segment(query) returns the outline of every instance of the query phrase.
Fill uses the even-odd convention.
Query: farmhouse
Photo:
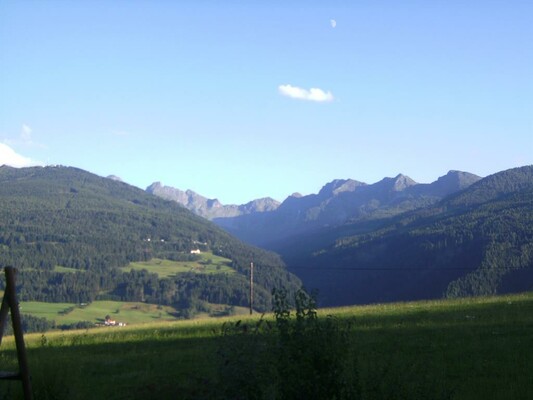
[[[194,249],[196,250],[192,250],[191,249],[190,254],[199,254],[201,253],[200,249]]]
[[[117,326],[121,327],[126,326],[126,323],[120,322],[115,321],[117,320],[110,319],[112,318],[108,315],[107,314],[104,321],[104,325],[107,326]]]

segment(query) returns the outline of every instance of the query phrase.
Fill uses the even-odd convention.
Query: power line
[[[512,270],[516,271],[533,270],[533,265],[525,267],[496,267],[492,268],[480,267],[387,267],[383,266],[369,267],[355,267],[345,266],[339,267],[335,266],[331,267],[321,266],[315,266],[293,265],[286,263],[285,268],[290,271],[295,270],[322,271],[501,271],[499,270],[505,271]],[[256,265],[259,269],[270,268],[279,268],[279,265]]]
[[[254,287],[254,281],[253,283],[254,278],[253,273],[254,275],[254,265],[253,260],[250,264],[250,304],[249,311],[251,316],[253,313],[253,305]]]
[[[292,266],[288,266],[287,270],[305,270],[328,271],[477,271],[484,270],[488,271],[507,270],[516,270],[533,269],[532,267],[519,268],[509,267],[487,268],[447,267],[314,267]]]
[[[529,267],[499,267],[495,268],[471,267],[379,267],[349,267],[351,266],[342,267],[332,266],[334,267],[318,266],[299,266],[287,265],[286,269],[290,271],[293,270],[327,271],[473,271],[485,271],[514,270],[518,271],[525,270],[533,270],[533,266]],[[270,267],[268,266],[262,265],[258,267]],[[279,268],[279,265],[274,267]]]

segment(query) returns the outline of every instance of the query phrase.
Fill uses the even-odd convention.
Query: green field
[[[136,302],[102,301],[96,301],[86,305],[80,305],[65,303],[21,302],[21,313],[44,318],[51,321],[55,321],[57,325],[70,324],[82,321],[87,321],[96,323],[103,322],[106,315],[110,315],[115,321],[130,324],[148,323],[155,321],[175,321],[177,311],[172,307]]]
[[[96,324],[104,322],[105,316],[109,315],[113,320],[131,325],[145,324],[157,321],[176,321],[179,313],[175,308],[168,306],[161,306],[139,302],[101,301],[96,301],[89,304],[79,305],[80,304],[62,303],[28,302],[21,302],[20,309],[22,314],[28,314],[36,317],[45,318],[50,321],[55,321],[57,326],[73,324],[82,321],[88,321]],[[228,307],[227,305],[209,304],[211,311],[211,316],[215,316],[223,314]],[[232,307],[233,314],[240,315],[247,313],[248,309],[244,307]],[[195,318],[206,318],[210,317],[209,313],[201,313]]]
[[[143,262],[132,262],[127,266],[120,269],[125,272],[132,270],[146,270],[151,273],[155,273],[161,278],[173,277],[181,273],[191,272],[198,273],[233,273],[236,271],[230,266],[232,261],[226,258],[214,255],[209,252],[199,254],[200,259],[197,261],[178,261],[164,260],[155,258],[149,261]]]
[[[533,399],[533,292],[518,295],[445,301],[416,302],[320,310],[319,317],[337,324],[349,323],[349,337],[341,352],[354,357],[353,379],[358,381],[361,399]],[[234,326],[238,318],[164,322],[121,328],[97,328],[89,330],[26,335],[35,399],[207,399],[239,398],[227,395],[223,372],[226,367],[219,357],[221,349],[247,349],[247,336],[236,336],[232,348],[228,338],[221,334],[224,320]],[[267,360],[268,354],[259,352],[259,359],[252,354],[241,354],[239,372],[257,377],[260,373],[255,368]],[[16,364],[13,337],[5,337],[0,354],[3,371]],[[0,381],[0,398],[20,399],[19,382]],[[240,326],[254,327],[259,317],[243,317]],[[270,342],[267,334],[259,343],[267,350]],[[260,392],[257,398],[276,398]],[[240,379],[239,374],[230,374],[230,379]]]
[[[84,272],[84,270],[60,266],[55,266],[54,268],[54,272],[63,273],[71,273]]]

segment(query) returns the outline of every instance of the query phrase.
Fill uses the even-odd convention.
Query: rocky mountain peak
[[[180,203],[190,210],[199,215],[211,220],[241,238],[255,244],[264,243],[274,238],[278,240],[301,231],[316,229],[326,226],[333,226],[363,218],[377,218],[393,215],[427,205],[468,186],[480,178],[472,174],[458,171],[450,171],[444,176],[430,184],[419,184],[408,176],[401,174],[383,179],[376,183],[368,184],[352,179],[335,179],[324,185],[318,193],[305,195],[296,192],[286,198],[281,204],[272,198],[257,199],[241,205],[225,205],[216,199],[208,199],[190,190],[184,191],[164,186],[156,182],[146,189],[157,195]]]
[[[154,182],[146,188],[146,191],[153,194],[154,190],[160,189],[162,186],[161,182]]]
[[[393,178],[387,177],[376,183],[369,186],[379,188],[382,190],[393,192],[399,192],[403,191],[409,187],[417,185],[417,183],[409,177],[403,174],[399,174]]]
[[[258,199],[242,205],[224,205],[217,199],[209,199],[189,189],[185,191],[172,187],[164,186],[159,182],[155,182],[147,187],[146,191],[157,196],[173,201],[177,202],[196,214],[208,219],[236,217],[242,215],[253,213],[257,213],[275,210],[281,204],[274,199],[268,198]]]
[[[359,187],[367,184],[354,180],[350,179],[336,179],[323,186],[319,193],[319,196],[329,196],[333,195],[334,196],[344,192],[351,192],[355,191]]]
[[[469,186],[482,178],[476,175],[466,172],[455,170],[451,170],[444,176],[439,178],[438,181],[442,179],[443,180],[452,181],[456,183],[458,188],[463,188]]]
[[[417,185],[417,182],[412,179],[409,177],[402,174],[398,174],[394,179],[393,190],[396,191],[402,191],[411,186]]]
[[[443,196],[466,188],[481,179],[479,176],[466,172],[459,171],[455,170],[451,170],[445,175],[438,178],[438,180],[426,186],[431,189],[431,194],[436,195]]]
[[[208,198],[207,203],[208,208],[219,208],[223,207],[222,203],[217,199],[209,199]]]
[[[273,211],[279,207],[280,204],[281,203],[269,197],[265,197],[267,198],[262,198],[251,201],[238,207],[243,210],[247,214],[249,213]]]
[[[107,177],[107,178],[112,180],[114,181],[123,182],[123,180],[119,177],[115,175],[110,175],[108,176]]]

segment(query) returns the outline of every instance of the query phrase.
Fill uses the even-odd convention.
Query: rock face
[[[375,184],[368,184],[354,180],[335,180],[325,185],[318,193],[305,196],[293,193],[274,210],[260,214],[253,213],[232,217],[215,217],[213,221],[242,240],[261,246],[271,247],[273,243],[282,241],[286,238],[364,218],[371,219],[386,217],[433,204],[444,197],[467,187],[482,178],[466,172],[452,171],[430,184],[419,184],[407,176],[400,174],[393,178],[385,178]]]
[[[481,179],[479,176],[466,172],[457,171],[451,170],[446,175],[441,177],[436,181],[430,184],[421,184],[414,188],[413,187],[413,192],[439,197],[444,197],[454,192],[468,188],[471,185]]]
[[[123,180],[119,177],[115,175],[109,175],[108,177],[107,175],[107,179],[109,179],[120,182],[123,182]]]
[[[168,186],[164,186],[159,182],[155,182],[146,189],[146,191],[160,197],[177,202],[198,215],[211,220],[215,218],[228,218],[255,213],[259,213],[276,210],[280,203],[271,198],[267,198],[257,199],[242,205],[224,205],[217,199],[209,199],[191,190],[184,191]]]
[[[419,184],[409,177],[401,174],[393,178],[387,177],[373,184],[368,184],[350,179],[337,179],[325,184],[318,193],[304,196],[299,193],[294,193],[281,203],[269,198],[258,199],[242,205],[223,205],[216,199],[209,199],[190,190],[184,191],[175,188],[164,186],[157,182],[149,186],[146,190],[165,199],[175,201],[197,214],[211,220],[243,241],[257,245],[265,246],[292,236],[364,218],[371,219],[386,217],[433,204],[448,195],[466,188],[481,178],[468,172],[451,171],[431,184]]]

